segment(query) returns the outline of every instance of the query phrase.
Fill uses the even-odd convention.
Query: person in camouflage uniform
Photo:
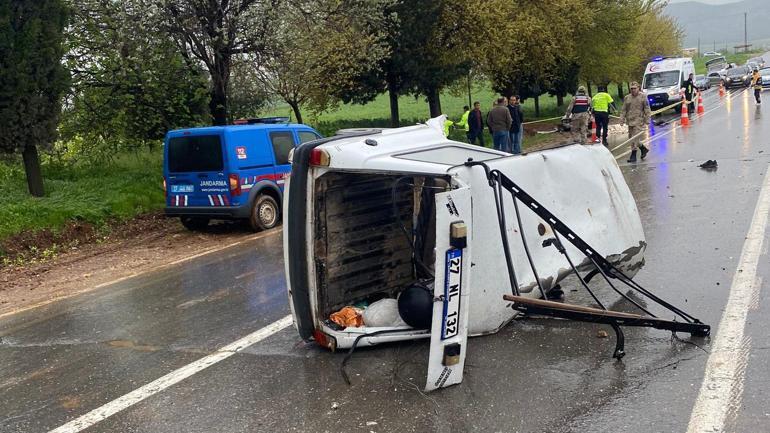
[[[571,119],[570,131],[571,131],[572,140],[581,144],[586,144],[587,133],[588,129],[588,123],[590,116],[591,98],[586,95],[586,87],[580,86],[572,100],[568,106],[565,114]]]
[[[621,124],[628,124],[628,134],[632,149],[630,157],[627,161],[628,163],[636,162],[637,149],[641,150],[641,158],[643,161],[647,154],[649,149],[640,143],[642,133],[649,123],[651,116],[650,106],[646,96],[640,92],[639,85],[636,81],[630,84],[630,94],[625,97],[623,106],[621,112],[620,120]]]

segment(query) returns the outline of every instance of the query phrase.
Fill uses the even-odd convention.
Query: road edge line
[[[739,366],[748,361],[747,343],[744,335],[748,312],[755,294],[760,288],[757,284],[757,269],[760,257],[763,253],[763,244],[770,212],[770,167],[768,165],[750,226],[748,230],[728,296],[728,300],[719,323],[718,332],[714,340],[707,363],[703,381],[688,424],[687,433],[698,433],[716,431],[723,431],[729,409],[740,404],[745,373]]]

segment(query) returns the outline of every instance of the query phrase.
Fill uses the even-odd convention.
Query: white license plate
[[[174,193],[190,193],[194,192],[194,188],[193,185],[171,185],[171,192]]]
[[[460,303],[462,288],[462,250],[458,249],[449,249],[446,254],[446,261],[443,314],[442,333],[442,340],[456,336],[459,332],[460,320],[459,321],[461,304]]]

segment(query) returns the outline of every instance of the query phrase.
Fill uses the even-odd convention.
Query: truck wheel
[[[180,221],[184,227],[191,231],[199,231],[204,229],[208,226],[209,222],[209,218],[201,217],[180,217]]]
[[[267,230],[277,226],[280,220],[280,211],[277,202],[271,196],[265,195],[259,195],[253,204],[250,219],[250,225],[252,229],[256,231],[263,230]]]

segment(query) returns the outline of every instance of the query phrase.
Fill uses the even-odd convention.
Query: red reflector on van
[[[241,188],[238,175],[236,174],[230,174],[229,177],[229,186],[230,192],[232,196],[237,196],[241,194]]]
[[[313,166],[330,166],[330,157],[329,153],[325,150],[320,148],[314,148],[310,155],[310,159],[309,164]]]
[[[333,337],[328,335],[317,329],[313,330],[313,337],[317,344],[330,350],[333,352],[336,351],[336,339]]]

